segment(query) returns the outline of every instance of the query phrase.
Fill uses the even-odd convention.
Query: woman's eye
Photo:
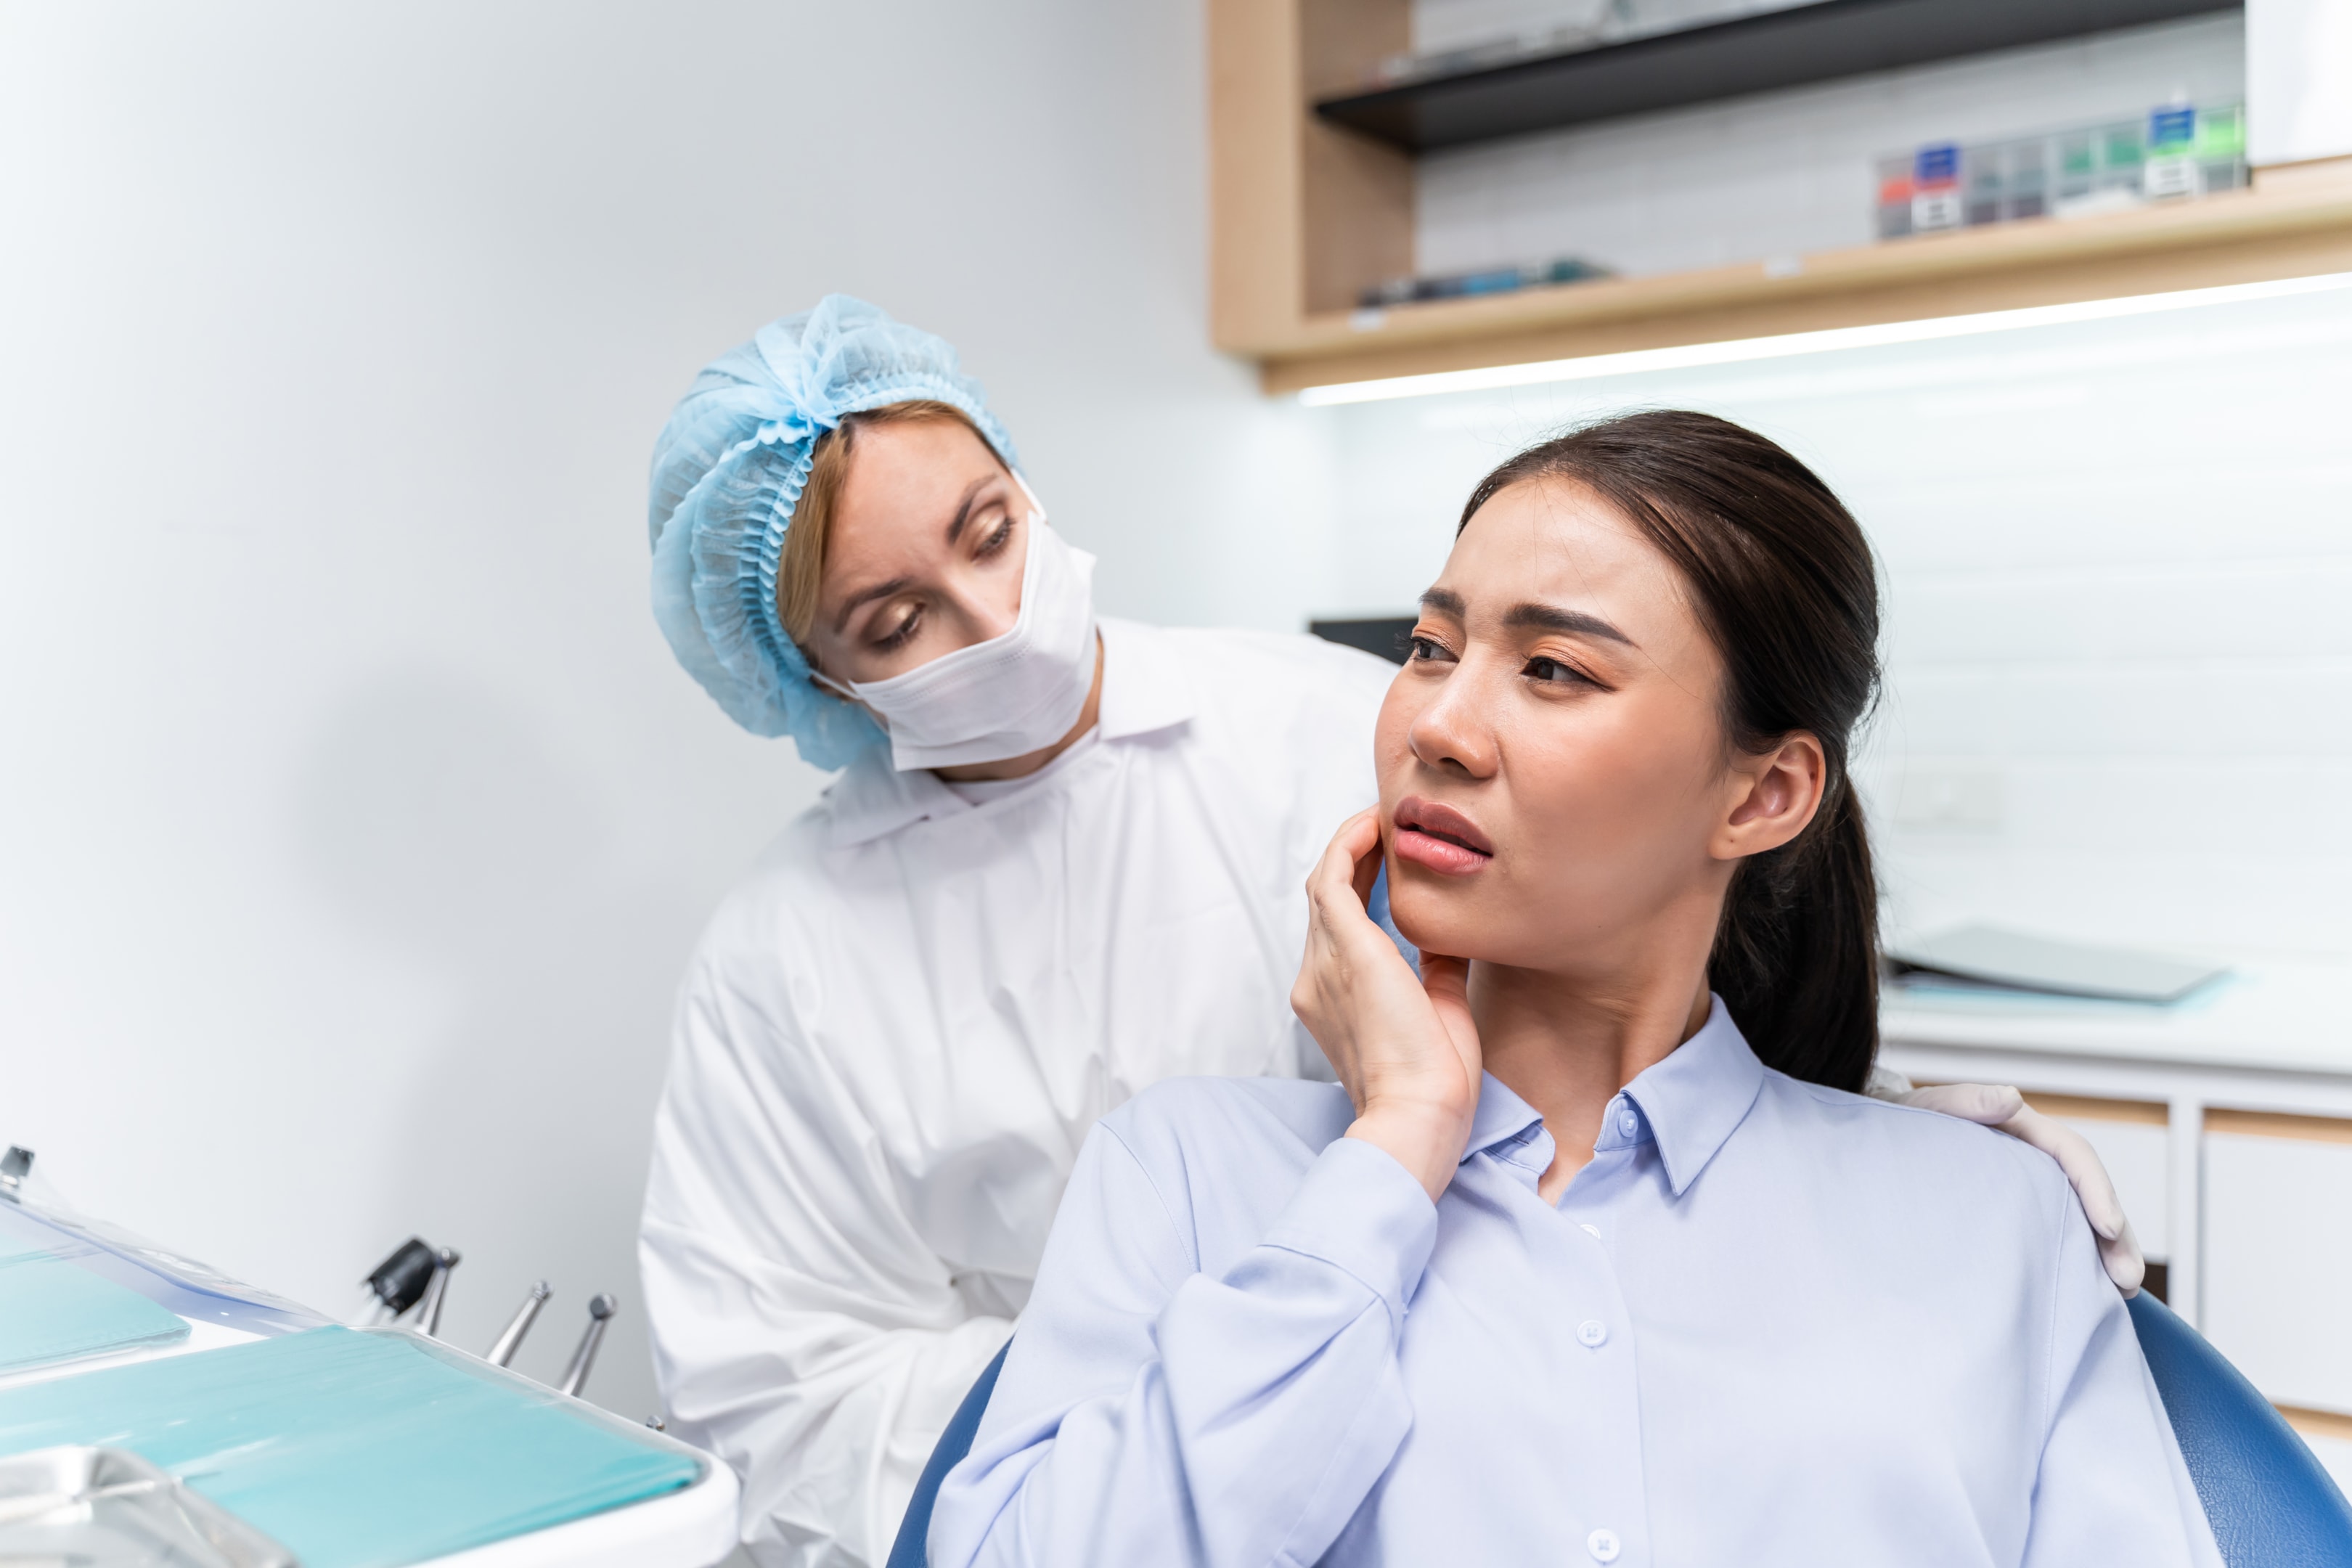
[[[1579,684],[1591,684],[1590,679],[1571,667],[1557,659],[1539,656],[1528,660],[1523,673],[1538,681],[1549,683]]]
[[[984,538],[975,552],[977,557],[983,559],[992,556],[1004,549],[1009,541],[1014,527],[1013,520],[1008,516],[1000,521],[995,529]]]
[[[895,629],[876,642],[875,647],[885,652],[893,651],[902,647],[912,637],[920,619],[920,610],[917,609],[909,612]]]
[[[1443,645],[1429,637],[1414,635],[1409,638],[1409,662],[1427,662],[1451,658]]]

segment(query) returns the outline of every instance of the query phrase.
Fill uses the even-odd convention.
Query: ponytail
[[[1846,768],[1851,737],[1877,694],[1878,605],[1874,562],[1860,527],[1829,488],[1793,457],[1767,438],[1709,415],[1663,410],[1607,420],[1527,449],[1495,469],[1471,495],[1461,522],[1505,487],[1547,478],[1580,484],[1611,503],[1677,567],[1724,665],[1723,722],[1731,744],[1751,754],[1800,730],[1820,741],[1829,770],[1823,797],[1811,825],[1788,845],[1746,859],[1734,873],[1709,962],[1708,979],[1762,1062],[1798,1079],[1859,1092],[1867,1081],[1876,1050],[1878,955],[1875,881],[1865,821]]]
[[[1787,846],[1749,858],[1735,873],[1709,962],[1708,981],[1768,1064],[1796,1078],[1860,1092],[1869,1076],[1876,1044],[1877,964],[1875,889],[1871,852],[1860,806],[1849,780],[1840,776],[1832,784],[1809,830]]]

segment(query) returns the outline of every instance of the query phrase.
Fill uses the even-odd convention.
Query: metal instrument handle
[[[524,1300],[484,1358],[492,1365],[505,1367],[509,1365],[520,1346],[551,1292],[548,1281],[541,1280],[532,1286]]]
[[[461,1256],[456,1248],[441,1247],[436,1255],[436,1266],[422,1300],[418,1304],[415,1327],[427,1337],[438,1338],[441,1315],[446,1298],[449,1275],[461,1260]]]
[[[598,1294],[589,1304],[590,1322],[558,1385],[560,1393],[576,1396],[587,1379],[607,1324],[618,1307],[615,1298],[609,1294]]]

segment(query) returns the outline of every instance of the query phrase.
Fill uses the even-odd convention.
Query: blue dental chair
[[[886,1568],[927,1568],[927,1537],[936,1496],[947,1474],[968,1452],[1009,1350],[1009,1342],[986,1366],[949,1422],[919,1477],[909,1505],[887,1561]]]
[[[2352,1507],[2311,1450],[2245,1377],[2195,1331],[2145,1289],[2127,1303],[2136,1331],[2223,1558],[2229,1568],[2352,1568]]]
[[[2255,1388],[2201,1336],[2146,1290],[2128,1302],[2131,1319],[2227,1568],[2352,1568],[2352,1507],[2309,1448]],[[926,1466],[888,1558],[887,1568],[927,1568],[926,1541],[936,1495],[948,1471],[967,1454],[1006,1357],[1001,1349],[959,1406]]]

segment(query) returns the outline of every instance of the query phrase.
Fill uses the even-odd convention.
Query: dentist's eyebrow
[[[971,518],[975,500],[980,491],[992,482],[992,477],[984,477],[974,481],[964,492],[957,510],[947,530],[946,540],[950,546],[954,545]]]
[[[846,598],[837,615],[833,629],[836,637],[845,632],[849,620],[856,611],[871,601],[890,596],[912,587],[914,579],[902,575],[856,592]]]
[[[1629,647],[1637,647],[1631,638],[1609,622],[1589,614],[1533,602],[1524,602],[1514,606],[1503,616],[1503,626],[1514,629],[1546,630],[1618,643]]]

